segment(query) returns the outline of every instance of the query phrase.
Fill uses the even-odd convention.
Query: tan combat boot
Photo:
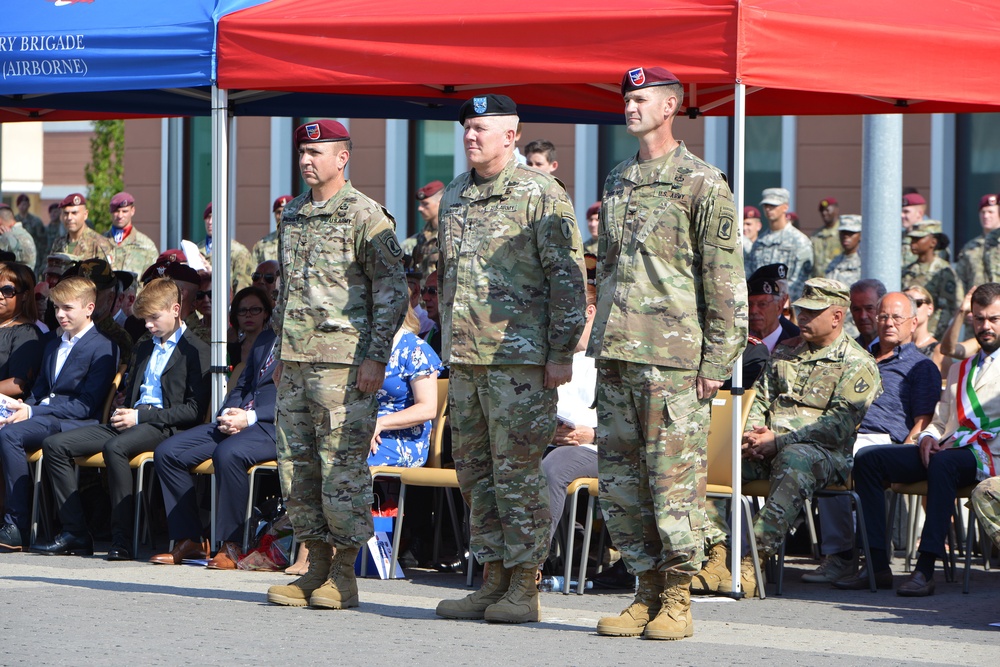
[[[453,619],[483,619],[486,608],[500,600],[507,591],[511,583],[512,570],[503,567],[502,562],[498,561],[489,563],[485,570],[485,578],[481,588],[462,599],[450,600],[443,600],[437,605],[436,614],[441,617]]]
[[[271,586],[268,590],[268,601],[273,604],[301,607],[306,606],[313,592],[318,589],[326,582],[331,566],[331,547],[328,543],[316,540],[305,543],[309,550],[308,571],[290,584]]]
[[[485,620],[489,622],[514,623],[539,622],[541,618],[539,595],[537,583],[538,568],[530,566],[517,566],[512,569],[510,583],[508,589],[498,601],[486,608],[484,615]]]
[[[691,576],[683,574],[671,574],[666,575],[664,591],[660,595],[661,609],[654,619],[647,623],[642,636],[647,639],[664,640],[677,640],[692,636],[694,629],[692,617],[690,611],[690,592]]]
[[[741,584],[741,588],[746,597],[760,597],[759,594],[766,582],[764,571],[761,571],[761,581],[758,582],[755,575],[752,556],[748,555],[743,557],[741,564],[741,574],[740,578]],[[761,563],[765,563],[765,558],[761,557]]]
[[[730,593],[732,589],[730,573],[728,567],[729,551],[723,542],[711,547],[707,561],[701,570],[692,580],[690,590],[691,594],[706,594],[718,592],[725,593]]]
[[[659,613],[661,606],[660,594],[664,591],[664,573],[652,570],[641,573],[638,577],[639,583],[635,598],[629,607],[622,611],[619,616],[613,616],[600,619],[597,625],[597,634],[605,636],[622,636],[629,637],[641,635],[647,623]]]
[[[341,547],[336,549],[327,581],[319,588],[313,592],[309,600],[309,606],[314,607],[332,609],[342,609],[358,606],[359,602],[357,582],[354,570],[354,564],[359,552],[357,547]]]

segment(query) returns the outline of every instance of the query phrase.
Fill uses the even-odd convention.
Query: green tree
[[[111,222],[109,203],[114,194],[124,189],[123,175],[124,169],[124,120],[102,120],[94,122],[93,135],[90,142],[91,152],[91,161],[85,168],[86,181],[89,187],[88,202],[89,217],[96,230],[102,233],[109,229]]]

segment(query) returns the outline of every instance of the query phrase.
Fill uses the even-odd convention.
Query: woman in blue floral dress
[[[437,377],[442,365],[439,357],[428,344],[415,334],[420,322],[411,309],[394,339],[393,349],[385,369],[385,379],[377,394],[379,405],[378,416],[368,461],[369,466],[385,465],[403,467],[422,467],[427,461],[432,420],[437,410]]]

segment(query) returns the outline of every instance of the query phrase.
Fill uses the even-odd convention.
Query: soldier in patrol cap
[[[908,233],[911,250],[917,259],[902,269],[901,284],[906,286],[919,285],[925,288],[933,297],[935,310],[928,320],[927,329],[940,340],[964,298],[964,292],[954,268],[936,253],[939,249],[947,246],[947,236],[942,234],[941,223],[935,220],[925,219],[912,225]]]
[[[301,176],[310,189],[285,205],[280,226],[279,252],[282,269],[281,288],[273,318],[278,381],[277,422],[286,437],[278,440],[278,462],[283,494],[297,540],[309,548],[308,572],[290,584],[268,589],[268,602],[281,605],[340,609],[358,606],[358,591],[353,566],[360,548],[373,533],[371,477],[366,461],[377,415],[376,391],[382,386],[394,336],[405,315],[408,297],[393,219],[381,205],[355,189],[344,173],[352,152],[351,136],[343,125],[330,119],[303,124],[294,131]]]
[[[731,373],[732,365],[747,342],[747,291],[735,204],[723,173],[692,154],[673,135],[672,127],[685,95],[681,84],[671,72],[659,67],[628,70],[621,83],[627,131],[638,139],[638,154],[615,167],[605,181],[599,236],[597,280],[598,304],[588,354],[598,360],[597,404],[600,493],[607,526],[629,572],[638,576],[639,586],[634,602],[618,616],[601,618],[596,631],[603,635],[679,639],[693,635],[690,607],[690,581],[702,564],[708,426],[712,398]]]
[[[824,269],[826,278],[838,281],[850,286],[861,279],[861,259],[859,251],[862,234],[862,216],[854,214],[846,214],[839,217],[838,234],[841,252],[832,259]],[[845,323],[845,328],[852,337],[857,337],[858,331],[850,317]]]
[[[806,235],[793,226],[788,213],[790,194],[788,190],[783,188],[767,188],[762,192],[761,209],[768,221],[769,229],[758,237],[750,252],[746,268],[747,272],[751,272],[764,265],[778,262],[783,263],[788,267],[788,293],[793,300],[799,297],[805,281],[813,275],[814,257],[812,241]]]
[[[811,237],[813,243],[814,259],[813,273],[814,277],[823,277],[829,263],[842,252],[838,233],[840,217],[838,200],[833,197],[826,197],[819,201],[819,212],[824,225]],[[851,285],[851,281],[845,284]]]
[[[811,497],[815,491],[831,484],[845,482],[851,470],[853,442],[856,430],[872,402],[881,393],[881,381],[875,360],[843,331],[843,323],[850,302],[848,286],[822,277],[806,281],[802,296],[792,304],[798,311],[801,337],[786,341],[775,349],[767,369],[756,385],[757,392],[743,438],[743,480],[770,479],[770,492],[753,525],[760,558],[770,557],[777,552],[791,524],[802,509],[803,499]],[[754,596],[763,583],[756,580],[750,555],[742,560],[741,582],[747,595]]]
[[[516,106],[508,96],[489,94],[468,99],[460,108],[466,154],[472,169],[453,180],[444,191],[440,207],[442,360],[450,366],[449,399],[454,454],[460,486],[471,506],[470,549],[488,572],[482,588],[463,599],[441,601],[435,613],[446,618],[516,623],[541,620],[535,576],[548,551],[550,527],[547,487],[540,460],[556,431],[557,388],[571,379],[574,350],[585,325],[585,273],[582,244],[571,202],[561,184],[551,176],[520,164],[514,154],[518,120]]]
[[[114,262],[114,246],[112,242],[87,226],[88,212],[86,199],[79,192],[67,196],[61,203],[61,221],[66,232],[65,236],[58,237],[52,245],[50,254],[66,253],[85,259],[94,257],[104,259],[112,266]]]

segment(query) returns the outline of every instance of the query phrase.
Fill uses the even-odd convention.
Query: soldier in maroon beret
[[[94,257],[105,259],[109,264],[114,265],[114,244],[109,240],[89,227],[88,222],[89,213],[85,197],[78,193],[73,193],[64,198],[61,203],[61,220],[67,234],[56,239],[52,246],[50,254],[64,253],[87,259]]]
[[[998,280],[997,269],[987,270],[985,257],[987,244],[987,238],[993,230],[1000,228],[1000,197],[996,194],[986,194],[981,197],[979,204],[979,220],[983,233],[966,243],[956,257],[955,269],[963,288],[967,292],[975,286],[988,282],[994,282]]]
[[[602,203],[598,201],[589,206],[586,212],[586,219],[587,227],[590,238],[584,242],[584,249],[585,253],[598,254],[598,240],[599,218]]]
[[[293,198],[291,195],[281,195],[275,199],[272,205],[272,213],[274,220],[275,229],[256,242],[251,252],[254,265],[257,266],[262,263],[271,260],[276,260],[278,256],[278,238],[282,213],[285,207]]]
[[[413,235],[404,240],[402,244],[404,252],[412,256],[412,264],[425,276],[436,270],[439,252],[438,245],[438,214],[440,203],[444,188],[444,183],[439,180],[433,180],[417,190],[415,197],[418,202],[418,211],[423,221],[423,227]]]

